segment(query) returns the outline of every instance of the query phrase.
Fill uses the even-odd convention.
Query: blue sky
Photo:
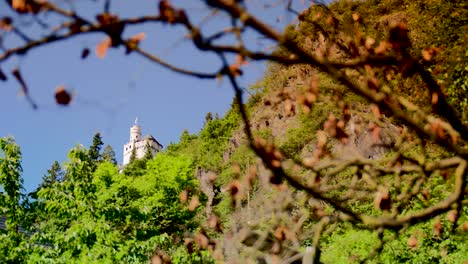
[[[27,191],[33,191],[54,160],[65,161],[69,150],[79,143],[88,147],[96,131],[102,134],[104,142],[114,148],[118,161],[122,161],[122,145],[128,141],[130,127],[137,116],[144,134],[151,134],[166,147],[171,142],[176,142],[184,129],[188,129],[191,133],[197,133],[203,124],[205,113],[210,112],[224,114],[232,101],[233,93],[228,81],[201,80],[173,73],[135,54],[125,55],[124,49],[110,49],[105,59],[98,59],[93,53],[85,61],[80,58],[82,49],[88,47],[94,52],[94,48],[105,36],[98,34],[81,37],[36,49],[22,57],[15,57],[0,65],[3,72],[10,73],[13,68],[19,68],[29,87],[31,96],[40,108],[33,110],[23,96],[19,95],[19,85],[11,76],[7,82],[0,82],[0,107],[1,117],[0,136],[13,136],[22,149],[24,186]],[[219,68],[219,60],[213,55],[197,51],[189,40],[183,39],[186,32],[183,28],[156,24],[149,24],[128,29],[124,33],[125,38],[144,31],[148,37],[141,43],[141,47],[179,66],[212,73]],[[157,1],[138,0],[114,0],[111,11],[123,18],[147,14],[157,14]],[[285,27],[285,22],[292,19],[283,11],[262,9],[262,3],[279,1],[250,1],[253,8],[266,20],[279,29]],[[208,16],[209,10],[199,0],[171,1],[177,6],[186,8],[192,21],[198,21]],[[263,63],[252,63],[244,68],[244,76],[239,79],[244,88],[256,82],[262,75],[265,67]],[[98,10],[102,10],[102,1],[84,1],[74,2],[78,12],[91,19]],[[74,98],[70,106],[64,108],[55,104],[54,91],[58,85],[63,85],[72,92]],[[227,20],[220,15],[209,19],[206,25],[207,32],[225,27]],[[251,47],[265,49],[271,44],[250,34],[246,39]],[[0,17],[11,14],[4,1],[0,1]],[[18,44],[18,39],[5,36],[4,41],[6,47]],[[29,27],[29,33],[39,37],[42,33],[35,27]],[[15,18],[15,23],[31,23],[31,18],[26,17],[21,19]],[[60,18],[48,17],[50,22]]]

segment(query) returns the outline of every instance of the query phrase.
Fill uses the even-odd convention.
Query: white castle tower
[[[126,166],[130,161],[131,154],[134,150],[136,155],[137,160],[143,158],[146,152],[147,145],[149,146],[154,157],[157,152],[161,151],[163,147],[154,137],[150,135],[146,135],[142,139],[141,128],[138,124],[138,118],[136,118],[134,125],[130,129],[130,140],[124,145],[123,150],[123,166]]]

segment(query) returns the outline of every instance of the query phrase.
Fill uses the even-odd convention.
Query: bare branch
[[[204,73],[192,71],[176,67],[147,52],[138,47],[134,47],[136,48],[133,48],[135,52],[152,61],[168,69],[181,74],[188,75],[203,79],[213,79],[218,77],[219,76],[219,72],[213,73]]]

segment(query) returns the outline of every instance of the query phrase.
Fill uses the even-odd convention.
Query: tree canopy
[[[307,10],[295,11],[293,1],[279,1],[287,13],[298,17],[281,33],[262,19],[262,13],[255,13],[254,1],[201,0],[214,16],[220,15],[229,22],[228,27],[195,22],[190,11],[165,0],[156,1],[158,9],[138,17],[122,18],[110,12],[112,1],[105,1],[95,17],[85,17],[71,7],[54,1],[19,0],[6,1],[17,16],[32,16],[36,24],[49,17],[62,18],[46,20],[55,27],[44,27],[45,34],[34,39],[22,34],[25,25],[16,23],[16,17],[2,17],[0,31],[19,36],[25,43],[1,49],[0,64],[43,46],[92,34],[106,37],[95,49],[96,56],[104,59],[109,49],[123,48],[126,53],[138,54],[169,70],[196,78],[219,80],[226,79],[234,90],[234,99],[230,110],[220,119],[207,113],[204,128],[195,135],[186,131],[163,152],[139,160],[133,151],[129,163],[120,174],[110,149],[101,154],[102,138],[97,133],[89,150],[80,145],[72,149],[62,167],[65,176],[63,180],[50,180],[58,169],[51,170],[33,203],[22,194],[21,151],[11,138],[0,138],[0,207],[7,220],[7,229],[1,232],[0,260],[7,263],[30,262],[101,262],[206,263],[216,262],[237,263],[461,263],[468,259],[467,240],[468,117],[466,37],[467,8],[464,1],[383,0],[353,1],[335,1],[327,4],[311,2]],[[145,34],[124,37],[124,30],[143,25],[163,24],[170,30],[182,30],[199,51],[217,56],[220,62],[212,72],[181,68],[140,47]],[[239,85],[245,64],[253,61],[268,61],[268,69],[263,78],[249,88]],[[0,79],[15,78],[33,107],[37,107],[18,68],[9,73],[0,72]],[[73,96],[63,86],[55,92],[57,104],[67,105]],[[275,45],[269,50],[252,46],[246,38],[266,38]],[[84,60],[91,53],[86,47],[81,54]]]

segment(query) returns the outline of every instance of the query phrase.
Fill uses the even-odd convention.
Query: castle
[[[154,157],[157,152],[161,151],[163,147],[154,137],[150,135],[146,135],[142,139],[141,128],[137,123],[139,118],[136,118],[134,125],[130,129],[130,141],[124,144],[123,151],[123,166],[126,166],[130,161],[131,154],[134,150],[136,155],[135,158],[139,159],[143,158],[147,150],[145,149],[149,146]]]

